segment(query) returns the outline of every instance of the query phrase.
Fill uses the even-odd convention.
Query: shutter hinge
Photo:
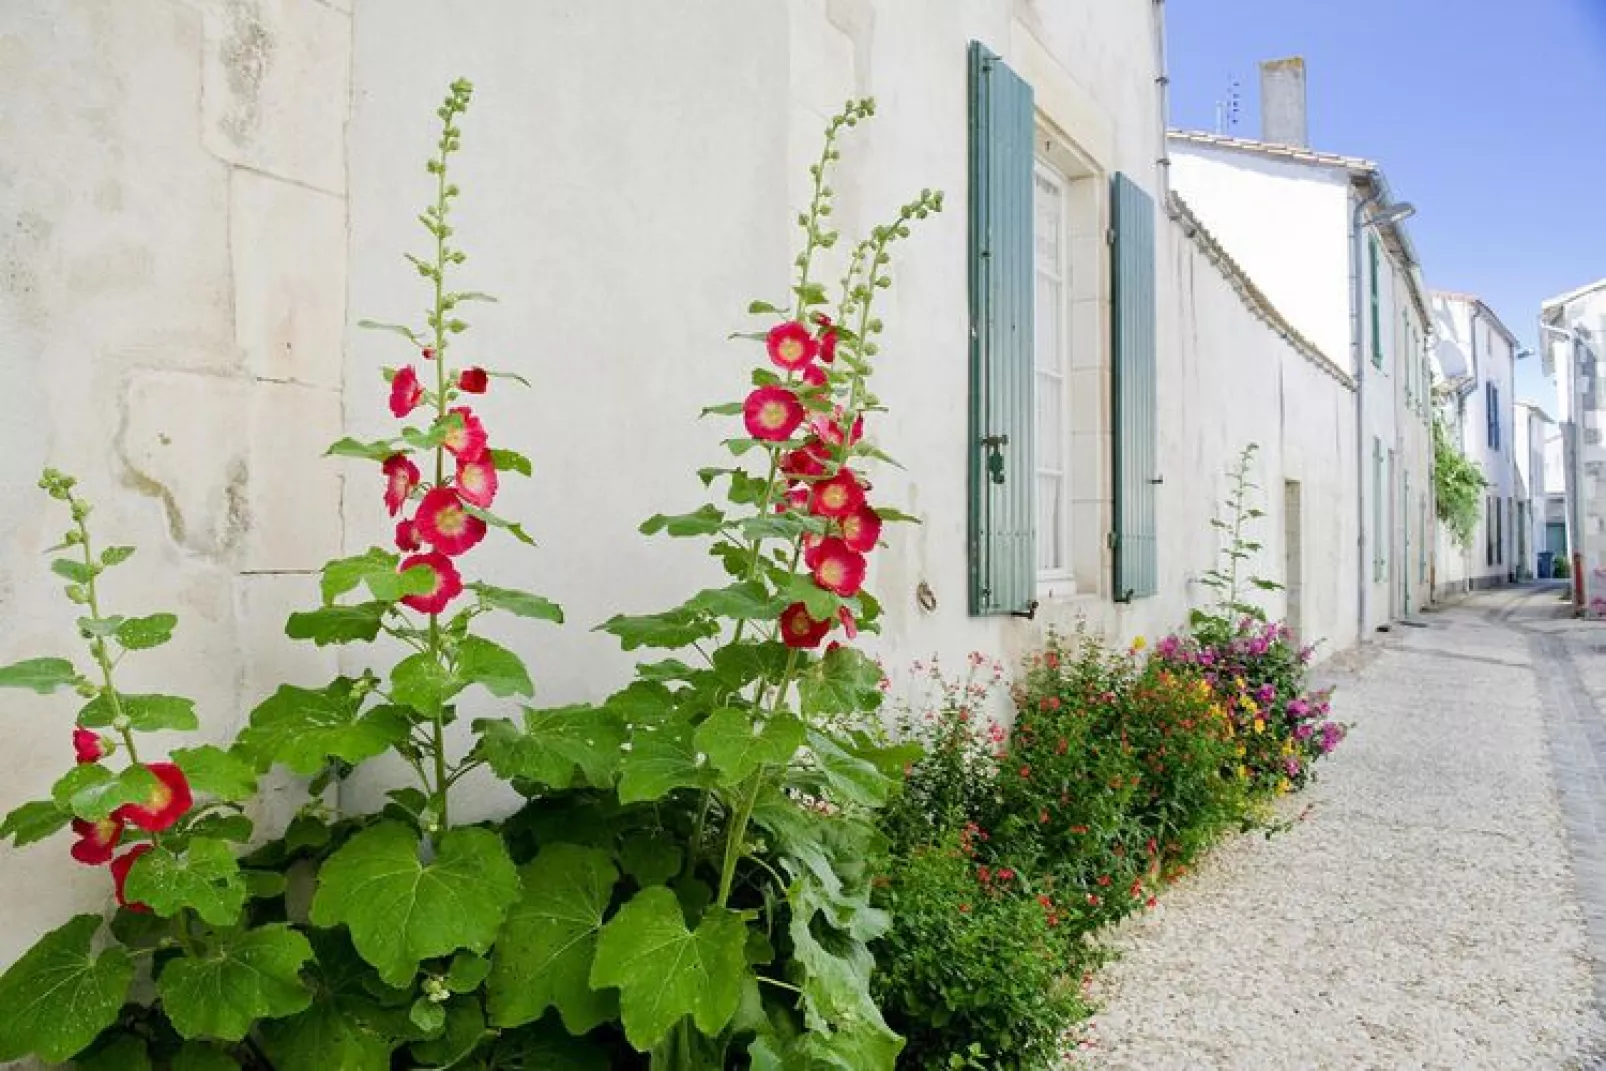
[[[1106,229],[1105,236],[1106,244],[1112,246],[1116,245],[1117,236],[1115,228],[1111,227]]]
[[[1028,620],[1034,620],[1036,612],[1039,606],[1039,601],[1034,599],[1029,602],[1024,610],[1013,611],[1012,616],[1024,618]]]

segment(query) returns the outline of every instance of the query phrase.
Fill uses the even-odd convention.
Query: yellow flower
[[[1255,733],[1259,734],[1264,732],[1266,726],[1264,720],[1260,718],[1256,718],[1253,723],[1253,729]]]
[[[1244,765],[1240,764],[1238,768],[1238,779],[1247,781],[1249,778],[1249,773],[1247,767]]]
[[[1134,651],[1141,651],[1145,649],[1147,645],[1145,638],[1141,635],[1135,637],[1132,643],[1132,647]]]
[[[1236,746],[1236,752],[1239,757],[1244,757],[1247,752],[1246,745],[1240,744]]]
[[[1240,676],[1234,678],[1234,683],[1237,689],[1241,692],[1247,690],[1247,684],[1244,678]]]
[[[1291,783],[1289,779],[1285,777],[1280,779],[1277,788],[1278,794],[1287,794],[1291,789]]]

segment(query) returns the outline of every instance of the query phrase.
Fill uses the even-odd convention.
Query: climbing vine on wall
[[[1469,543],[1480,514],[1482,495],[1487,483],[1479,469],[1454,445],[1442,418],[1436,418],[1434,425],[1434,482],[1438,516],[1445,524],[1459,546],[1465,546]]]

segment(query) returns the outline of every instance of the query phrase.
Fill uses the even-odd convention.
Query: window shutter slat
[[[1152,198],[1122,173],[1112,179],[1112,210],[1115,239],[1113,253],[1113,373],[1115,526],[1114,539],[1115,597],[1118,602],[1153,595],[1158,591],[1157,490],[1158,473],[1156,292],[1155,287],[1155,206]]]
[[[970,610],[975,615],[1030,613],[1035,604],[1036,569],[1034,492],[1033,363],[1033,156],[1034,110],[1031,87],[983,45],[972,41],[969,58],[971,389],[969,470]]]

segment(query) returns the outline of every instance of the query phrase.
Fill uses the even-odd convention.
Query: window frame
[[[1059,440],[1053,444],[1056,457],[1046,459],[1040,442],[1034,456],[1033,491],[1033,524],[1039,519],[1039,489],[1042,477],[1052,472],[1058,476],[1060,489],[1057,523],[1060,538],[1055,546],[1057,565],[1049,568],[1036,567],[1036,581],[1040,597],[1059,597],[1076,592],[1071,523],[1072,480],[1071,465],[1071,359],[1072,275],[1071,238],[1072,178],[1041,148],[1033,153],[1033,284],[1035,289],[1041,268],[1036,255],[1038,181],[1045,177],[1054,186],[1059,202],[1056,267],[1060,289],[1056,344],[1059,358],[1056,371],[1045,371],[1037,346],[1038,337],[1036,318],[1043,311],[1034,299],[1032,390],[1036,401],[1045,386],[1045,379],[1052,379],[1059,410]],[[1037,531],[1039,555],[1052,533]],[[1058,470],[1045,470],[1044,460],[1055,461]]]

